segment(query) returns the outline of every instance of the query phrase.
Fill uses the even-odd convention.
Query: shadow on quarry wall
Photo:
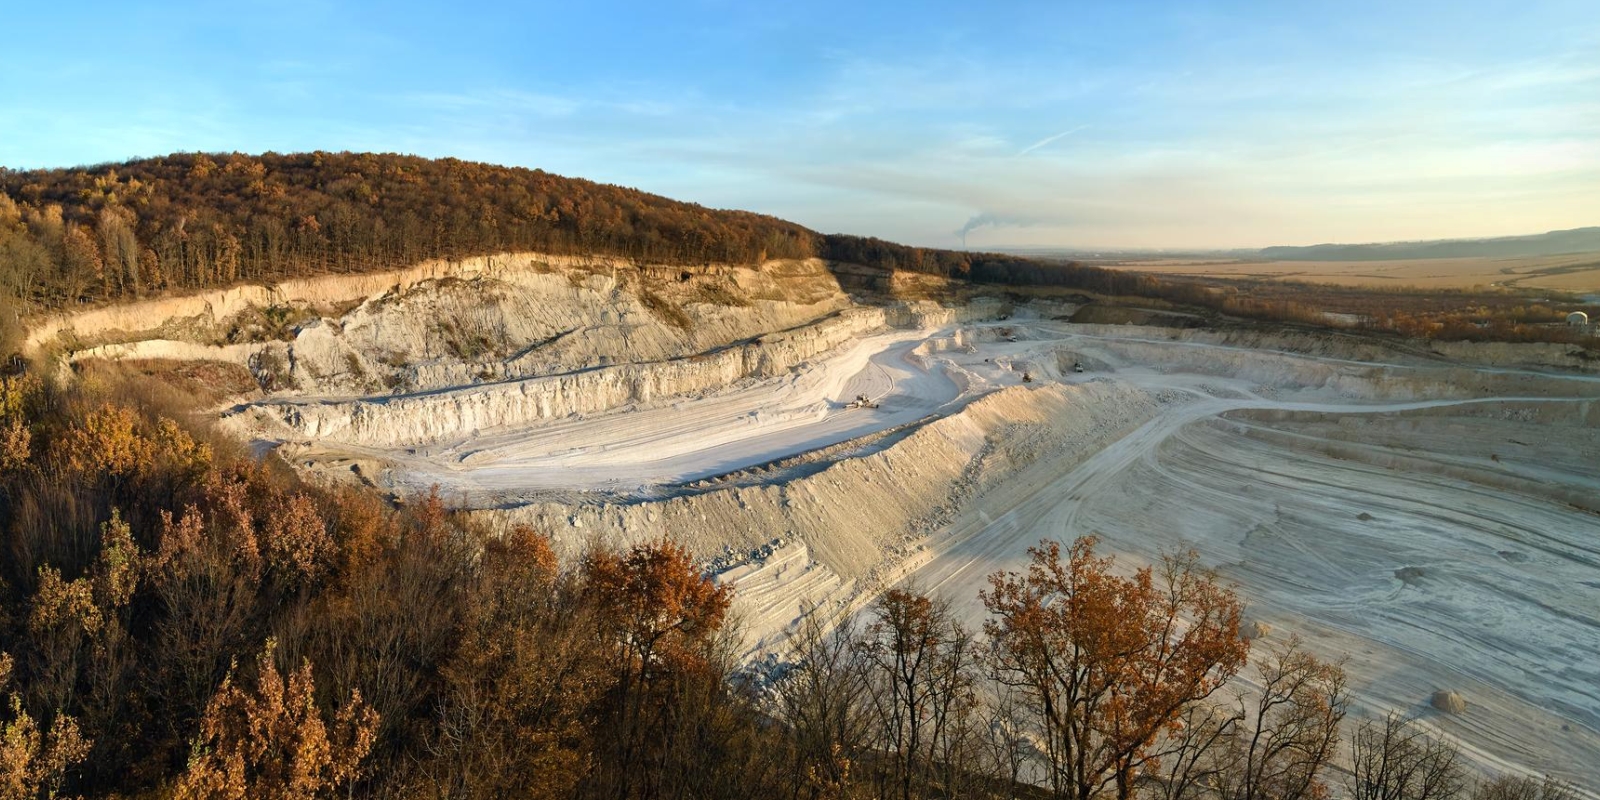
[[[939,276],[908,272],[897,272],[883,268],[845,262],[823,261],[824,266],[840,287],[853,302],[862,305],[878,305],[911,300],[956,301],[967,299],[981,286],[952,281]]]

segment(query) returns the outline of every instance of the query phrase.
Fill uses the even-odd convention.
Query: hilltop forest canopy
[[[715,210],[630,189],[521,168],[401,155],[314,152],[305,154],[185,154],[80,168],[22,171],[0,169],[0,292],[47,308],[309,275],[383,270],[440,258],[461,258],[514,251],[616,256],[663,264],[754,263],[771,258],[819,257],[962,279],[1005,279],[1016,266],[1034,274],[1045,266],[1012,257],[910,247],[847,235],[823,235],[775,217],[740,211]]]

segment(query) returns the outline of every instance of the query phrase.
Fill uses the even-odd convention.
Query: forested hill
[[[302,154],[184,154],[89,167],[24,171],[0,169],[0,295],[48,307],[110,300],[303,275],[388,269],[429,259],[520,251],[623,256],[662,264],[753,263],[768,258],[820,257],[961,278],[1013,277],[1009,265],[1024,266],[1017,280],[1041,267],[1012,257],[914,248],[850,236],[819,234],[794,223],[755,213],[710,209],[630,189],[521,168],[404,155],[318,152]]]

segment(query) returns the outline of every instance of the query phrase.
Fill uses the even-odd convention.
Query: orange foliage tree
[[[1030,550],[1032,561],[1025,573],[996,572],[981,597],[994,618],[984,626],[995,647],[994,668],[999,681],[1022,691],[1030,700],[1047,759],[1049,785],[1056,796],[1089,800],[1112,786],[1120,800],[1133,796],[1135,775],[1153,758],[1152,748],[1161,734],[1175,727],[1186,708],[1207,698],[1236,673],[1247,660],[1248,644],[1239,634],[1241,603],[1199,564],[1194,552],[1164,558],[1158,572],[1146,566],[1127,578],[1113,573],[1113,558],[1095,556],[1095,537],[1078,538],[1064,559],[1061,544],[1047,541]]]
[[[200,735],[194,740],[187,770],[180,778],[174,796],[180,800],[241,800],[258,797],[267,800],[298,800],[332,796],[334,791],[360,778],[361,764],[372,747],[377,727],[377,716],[362,700],[359,692],[354,692],[328,725],[316,704],[311,665],[308,661],[285,682],[274,661],[275,642],[269,641],[258,661],[257,691],[249,693],[235,685],[231,673],[211,701],[200,724]]]
[[[669,540],[635,547],[624,553],[599,552],[591,554],[585,561],[585,574],[592,598],[610,623],[614,643],[618,648],[624,693],[634,685],[646,683],[660,675],[693,667],[709,637],[721,627],[731,600],[731,588],[718,586],[700,573],[687,549]]]
[[[671,730],[666,718],[673,710],[668,689],[674,680],[701,676],[712,668],[714,637],[724,622],[731,599],[731,589],[718,586],[700,572],[687,548],[666,540],[634,547],[624,553],[600,552],[590,554],[584,561],[583,572],[590,600],[598,616],[601,635],[612,653],[617,738],[615,767],[621,785],[618,794],[627,795],[636,770],[649,749],[658,752],[673,745],[661,736]]]
[[[37,378],[24,375],[0,378],[0,477],[22,470],[28,466],[31,456],[33,440],[30,428],[30,407],[38,397],[40,385]]]
[[[589,633],[593,620],[574,603],[575,581],[562,573],[548,538],[522,526],[486,543],[477,572],[468,583],[459,644],[453,658],[441,669],[445,687],[439,708],[436,732],[426,745],[431,758],[423,765],[422,791],[431,796],[471,798],[516,796],[530,799],[568,797],[591,765],[588,716],[606,681],[606,662]]]
[[[13,692],[0,710],[0,798],[7,800],[30,800],[37,797],[55,798],[69,769],[87,758],[91,743],[80,734],[77,724],[71,716],[59,714],[48,730],[24,710],[21,697]],[[0,692],[8,688],[14,663],[9,655],[0,652]]]

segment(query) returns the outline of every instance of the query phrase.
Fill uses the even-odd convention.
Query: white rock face
[[[387,293],[407,290],[421,282],[455,277],[487,275],[527,268],[534,260],[571,266],[596,260],[531,254],[510,254],[453,261],[436,260],[399,270],[355,275],[334,275],[289,280],[270,286],[248,285],[184,296],[115,305],[82,312],[59,313],[34,322],[24,343],[24,351],[33,352],[64,335],[83,340],[112,339],[118,342],[151,337],[141,335],[175,324],[214,325],[252,307],[262,308],[277,305],[332,305],[378,298]]]
[[[884,585],[915,561],[925,538],[935,533],[954,501],[1000,483],[1047,452],[1069,463],[1074,453],[1083,457],[1149,419],[1159,404],[1142,390],[1126,385],[1096,383],[1007,389],[974,402],[959,414],[933,421],[886,450],[832,464],[819,473],[781,484],[724,489],[661,501],[606,506],[535,503],[510,509],[473,512],[493,525],[525,525],[552,533],[575,552],[593,544],[625,546],[666,535],[700,553],[754,549],[776,536],[805,545],[807,564],[814,560],[825,572],[810,576],[824,588],[808,583],[784,589],[766,588],[755,618],[746,619],[752,644],[774,637],[799,615],[801,604],[829,594],[843,582],[855,590]]]
[[[331,323],[302,328],[293,345],[294,375],[303,394],[365,393],[377,387],[412,392],[578,371],[623,363],[648,363],[704,353],[773,331],[805,326],[851,305],[821,264],[799,264],[805,271],[792,279],[813,289],[792,299],[777,289],[773,278],[758,270],[729,268],[721,274],[698,275],[682,285],[644,287],[638,270],[602,274],[523,271],[441,283],[364,304]],[[705,302],[708,291],[741,298],[757,295],[737,307]],[[682,315],[677,325],[649,307],[651,302]]]
[[[683,359],[622,365],[424,394],[356,400],[260,404],[253,412],[285,426],[290,437],[368,446],[391,447],[430,443],[484,431],[575,415],[595,413],[669,397],[689,395],[726,387],[747,379],[773,377],[852,340],[888,326],[926,327],[995,314],[999,302],[985,301],[950,310],[931,303],[900,304],[889,308],[851,308],[804,327],[767,335],[758,340]]]

